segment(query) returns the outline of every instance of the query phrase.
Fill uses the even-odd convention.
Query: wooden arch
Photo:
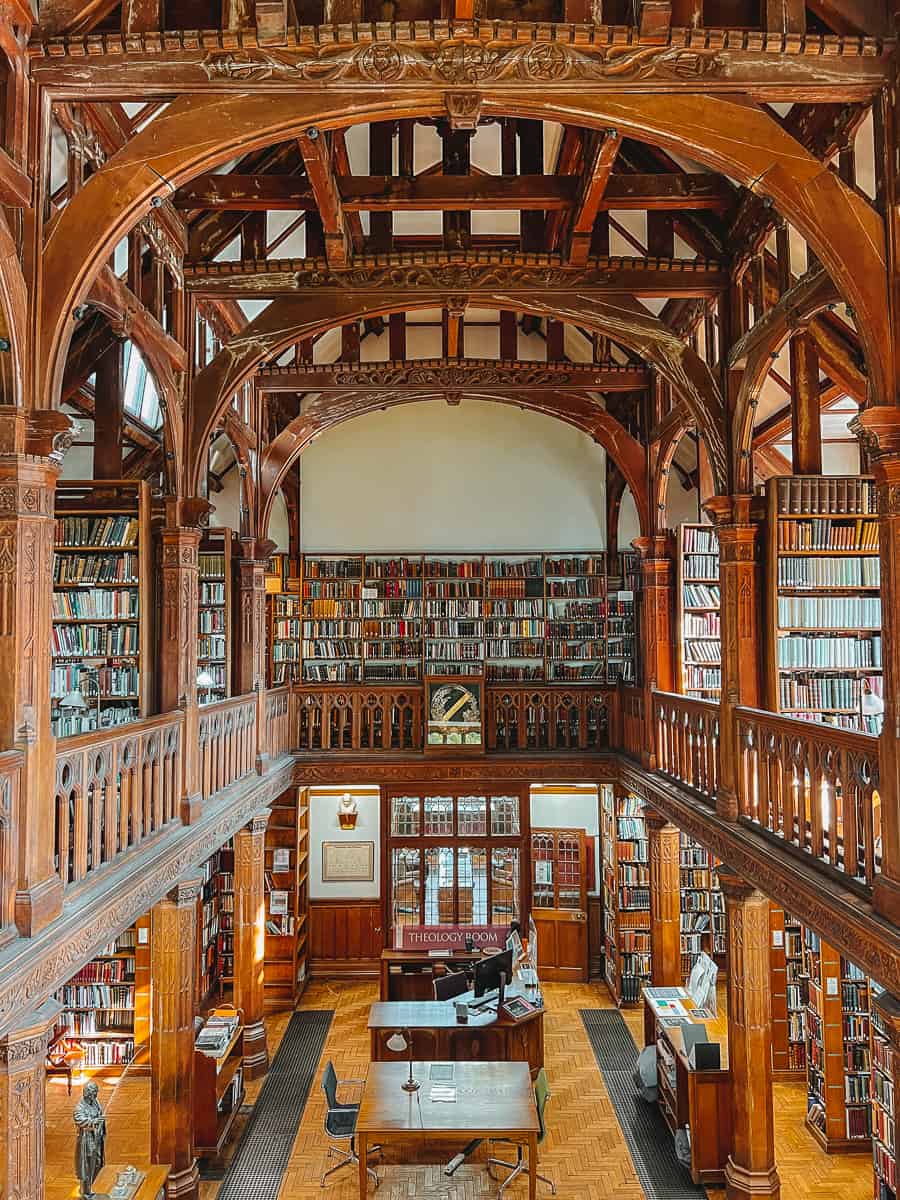
[[[658,428],[657,435],[651,443],[649,450],[650,480],[649,495],[651,531],[656,535],[662,528],[662,515],[667,509],[668,487],[672,462],[679,444],[694,422],[685,404],[679,403],[672,408]]]
[[[21,406],[26,404],[24,359],[25,355],[28,304],[26,285],[15,243],[5,216],[0,215],[0,336],[9,341],[9,350],[0,354],[0,401],[5,405]]]
[[[417,292],[391,294],[388,303],[382,294],[346,292],[329,296],[328,301],[312,292],[275,300],[221,350],[193,382],[188,439],[186,494],[197,494],[203,453],[211,433],[230,399],[265,359],[273,358],[301,339],[362,318],[434,307],[434,297]],[[727,482],[727,457],[723,402],[713,375],[694,350],[632,298],[602,300],[588,294],[548,303],[500,293],[478,293],[477,302],[480,307],[507,309],[556,318],[609,334],[654,365],[688,406],[707,439],[717,485],[724,490]]]
[[[258,498],[257,537],[266,538],[274,498],[286,474],[314,437],[324,431],[366,413],[403,404],[446,400],[446,391],[425,389],[411,392],[385,391],[381,393],[360,393],[350,388],[337,399],[321,393],[270,443],[261,459]],[[500,403],[544,413],[581,429],[602,446],[618,467],[633,493],[642,533],[647,534],[649,516],[646,477],[646,452],[639,442],[587,392],[559,392],[549,389],[542,393],[539,404],[525,393],[518,397],[476,389],[465,389],[460,398]]]
[[[751,454],[755,405],[773,362],[787,341],[796,333],[807,326],[817,314],[840,299],[838,291],[828,273],[819,266],[808,272],[763,315],[734,347],[730,357],[730,367],[741,372],[732,422],[732,470],[736,492],[748,493],[752,490],[753,478]]]
[[[600,129],[615,127],[623,134],[691,157],[769,197],[814,249],[855,311],[867,355],[873,402],[888,403],[891,372],[891,342],[888,317],[885,240],[881,217],[874,208],[788,134],[770,113],[743,96],[637,93],[597,94],[577,89],[512,96],[492,83],[479,90],[482,115],[531,118]],[[303,91],[183,95],[98,170],[58,217],[44,248],[40,344],[34,357],[38,395],[51,407],[59,394],[64,353],[72,331],[69,315],[118,241],[148,212],[152,198],[246,152],[293,137],[311,125],[324,129],[398,118],[427,118],[446,113],[446,87],[427,83],[398,95],[382,87]]]

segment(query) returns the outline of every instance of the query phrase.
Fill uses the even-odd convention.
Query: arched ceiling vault
[[[326,430],[366,413],[408,403],[445,401],[447,393],[443,390],[364,392],[348,389],[338,397],[328,394],[313,395],[303,402],[302,410],[268,446],[261,460],[258,500],[258,531],[261,538],[266,536],[274,497],[287,472],[314,438]],[[646,461],[646,450],[601,405],[589,392],[543,390],[539,402],[525,394],[519,400],[509,394],[477,389],[464,389],[458,398],[505,404],[542,412],[583,430],[602,446],[620,469],[633,494],[643,534],[648,532],[649,517]]]
[[[388,305],[383,296],[346,292],[327,299],[314,295],[301,295],[277,299],[219,352],[210,364],[194,380],[188,444],[190,473],[186,481],[186,494],[197,494],[210,434],[236,391],[264,361],[270,360],[301,339],[362,318],[433,307],[435,301],[418,293],[392,294]],[[621,298],[605,301],[589,295],[569,297],[557,307],[501,293],[478,293],[477,305],[554,317],[608,334],[655,366],[689,406],[708,443],[719,487],[726,487],[727,469],[723,403],[714,377],[698,355],[657,318],[632,299]]]
[[[634,93],[613,95],[583,91],[545,93],[536,88],[532,97],[511,99],[500,87],[486,86],[479,91],[482,115],[550,120],[598,129],[615,128],[627,137],[656,144],[728,175],[770,199],[809,243],[833,277],[841,294],[855,309],[868,360],[872,401],[887,400],[891,353],[885,289],[885,253],[882,221],[875,209],[787,133],[769,112],[740,96]],[[62,212],[47,241],[43,263],[42,345],[35,357],[36,395],[51,406],[58,396],[65,352],[72,331],[71,312],[90,284],[92,274],[163,189],[160,177],[175,187],[241,153],[296,136],[311,125],[325,129],[398,117],[398,99],[378,88],[347,91],[182,96],[98,170]],[[403,93],[399,111],[404,117],[425,118],[446,115],[445,88],[425,84]],[[716,461],[719,487],[729,482],[727,459]],[[696,387],[696,379],[680,380],[678,386]],[[710,454],[716,460],[718,448],[711,442]]]

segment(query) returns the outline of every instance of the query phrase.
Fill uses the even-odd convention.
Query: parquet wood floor
[[[548,1136],[542,1148],[541,1171],[556,1181],[560,1200],[643,1200],[643,1194],[578,1013],[579,1008],[609,1006],[606,987],[590,985],[547,985],[546,1058],[553,1094],[548,1111]],[[781,1084],[775,1091],[777,1150],[784,1200],[872,1200],[872,1170],[866,1156],[826,1156],[803,1128],[804,1088]],[[441,1171],[448,1147],[436,1145],[420,1147],[392,1145],[378,1171],[384,1181],[374,1195],[383,1200],[478,1200],[497,1193],[484,1168],[485,1147],[449,1181]],[[320,983],[311,984],[300,1007],[334,1009],[335,1015],[322,1059],[332,1058],[340,1078],[363,1078],[368,1062],[367,1014],[376,986]],[[340,1172],[325,1192],[318,1187],[326,1146],[322,1125],[325,1106],[317,1078],[301,1123],[281,1191],[280,1200],[311,1200],[325,1196],[332,1200],[357,1200],[356,1174]],[[116,1087],[101,1083],[101,1098],[109,1110],[108,1161],[146,1163],[149,1146],[148,1078],[127,1078]],[[68,1200],[76,1194],[73,1182],[74,1133],[70,1115],[78,1094],[68,1099],[63,1080],[48,1081],[47,1160],[47,1200]],[[270,1043],[273,1053],[288,1021],[286,1014],[270,1020]],[[641,1039],[640,1014],[634,1009],[624,1014],[637,1041]],[[216,1200],[218,1182],[202,1183],[200,1200]],[[527,1194],[523,1181],[508,1193],[512,1200]],[[724,1200],[724,1191],[710,1190],[710,1200]],[[255,1098],[259,1084],[248,1087],[248,1103]]]

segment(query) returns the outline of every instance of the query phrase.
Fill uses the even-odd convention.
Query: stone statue
[[[80,1184],[80,1194],[84,1199],[93,1196],[93,1183],[105,1162],[106,1119],[98,1099],[98,1088],[95,1082],[89,1082],[84,1086],[82,1098],[75,1107],[73,1115],[77,1130],[75,1153],[75,1171]]]

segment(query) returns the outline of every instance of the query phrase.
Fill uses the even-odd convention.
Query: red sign
[[[442,925],[438,926],[399,926],[396,949],[419,951],[442,950],[465,950],[466,937],[471,937],[476,949],[495,948],[504,948],[508,932],[508,926],[488,925]]]

